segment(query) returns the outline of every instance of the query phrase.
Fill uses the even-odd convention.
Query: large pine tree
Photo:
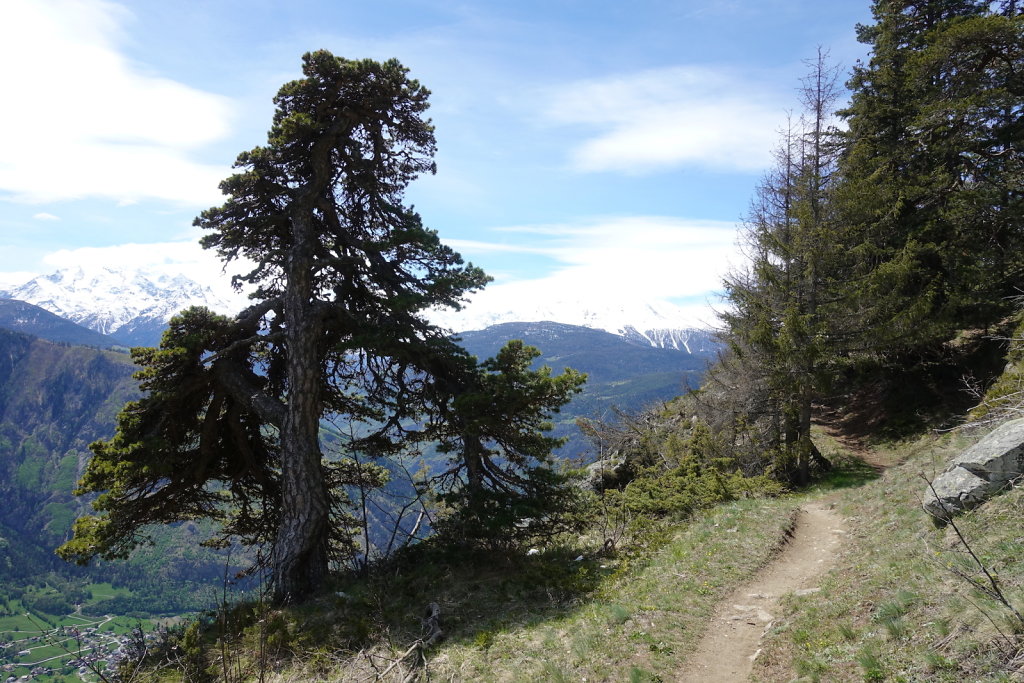
[[[232,320],[197,308],[176,317],[159,348],[134,351],[146,397],[124,408],[113,440],[98,443],[79,491],[102,493],[93,506],[102,514],[77,520],[74,539],[61,548],[63,556],[79,560],[124,555],[144,537],[146,524],[201,518],[220,520],[224,534],[270,547],[275,597],[282,602],[304,601],[323,584],[333,546],[347,542],[347,530],[336,512],[345,505],[345,485],[368,485],[365,468],[323,458],[318,434],[326,415],[354,424],[348,448],[380,458],[429,439],[444,439],[467,472],[473,491],[492,483],[526,497],[530,476],[513,477],[515,467],[544,466],[554,440],[528,436],[544,429],[546,416],[568,400],[583,380],[573,372],[558,378],[525,370],[533,356],[519,349],[481,366],[423,316],[431,307],[458,306],[462,296],[488,280],[481,270],[467,265],[402,201],[405,188],[418,174],[433,172],[434,134],[425,113],[429,93],[396,61],[349,61],[322,51],[304,55],[303,78],[282,86],[267,144],[238,156],[237,172],[221,184],[227,202],[202,214],[195,223],[210,232],[202,241],[228,262],[241,261],[252,266],[239,280],[255,289],[253,305]],[[489,386],[506,386],[505,402],[499,407],[479,396]],[[492,462],[492,451],[504,454],[502,463]],[[496,380],[510,372],[516,381]]]

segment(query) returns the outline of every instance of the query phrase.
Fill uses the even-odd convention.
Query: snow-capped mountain
[[[221,282],[218,288],[169,269],[100,266],[72,268],[33,278],[17,286],[0,290],[0,297],[28,302],[85,327],[113,337],[128,345],[156,345],[170,317],[183,309],[195,305],[205,306],[220,313],[233,314],[246,307],[245,296],[233,292],[226,284],[227,278],[219,273],[209,279],[208,283]],[[553,322],[609,332],[637,345],[678,350],[693,355],[706,355],[717,346],[707,328],[694,318],[693,313],[665,301],[644,302],[600,296],[589,299],[576,295],[519,291],[496,286],[479,294],[461,311],[435,311],[430,315],[433,322],[456,333],[485,329],[502,323]]]
[[[151,272],[125,267],[102,266],[91,269],[81,267],[61,270],[51,274],[36,277],[20,285],[0,292],[0,297],[28,302],[95,331],[113,336],[129,345],[150,345],[158,343],[160,334],[172,316],[183,309],[195,305],[205,306],[221,313],[233,313],[244,307],[244,301],[229,292],[218,292],[183,275]]]
[[[636,344],[679,350],[689,353],[703,353],[715,347],[707,325],[694,320],[693,315],[680,307],[665,301],[643,302],[602,298],[594,300],[560,296],[488,297],[486,290],[460,311],[447,310],[434,313],[431,317],[435,323],[457,332],[480,330],[503,323],[548,321],[610,332]]]
[[[631,326],[626,326],[620,335],[630,342],[641,345],[649,345],[657,348],[672,349],[685,352],[692,355],[712,355],[721,345],[715,340],[713,331],[702,328],[659,328],[640,331]]]

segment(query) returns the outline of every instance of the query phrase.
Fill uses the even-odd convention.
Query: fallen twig
[[[440,606],[436,603],[430,603],[422,620],[424,636],[418,639],[396,660],[386,669],[377,675],[376,680],[382,680],[396,667],[415,651],[419,652],[425,664],[426,659],[423,655],[423,650],[438,642],[444,635],[443,631],[440,626]]]

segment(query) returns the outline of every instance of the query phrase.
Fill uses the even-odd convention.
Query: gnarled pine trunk
[[[293,217],[293,241],[288,266],[288,285],[284,298],[286,328],[288,392],[286,414],[281,433],[281,517],[273,550],[272,564],[275,602],[294,603],[303,601],[322,586],[328,570],[328,547],[329,499],[322,467],[319,440],[321,369],[318,348],[321,325],[312,307],[313,235],[308,217]]]

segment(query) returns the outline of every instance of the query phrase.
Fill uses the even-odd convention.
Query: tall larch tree
[[[837,228],[831,206],[831,193],[835,183],[835,164],[838,151],[831,123],[834,105],[839,94],[837,69],[828,63],[827,53],[820,49],[799,89],[803,111],[797,121],[790,120],[776,153],[776,163],[761,182],[745,222],[745,244],[750,265],[725,280],[730,307],[721,314],[734,357],[728,361],[729,372],[735,372],[738,363],[748,368],[749,381],[743,383],[747,391],[757,393],[759,398],[746,404],[759,407],[759,414],[745,416],[750,424],[761,422],[760,443],[777,450],[785,476],[800,484],[809,481],[811,460],[818,455],[810,436],[812,402],[821,385],[829,358],[837,353],[837,311],[842,296],[833,285],[844,268],[843,257],[833,236]]]

